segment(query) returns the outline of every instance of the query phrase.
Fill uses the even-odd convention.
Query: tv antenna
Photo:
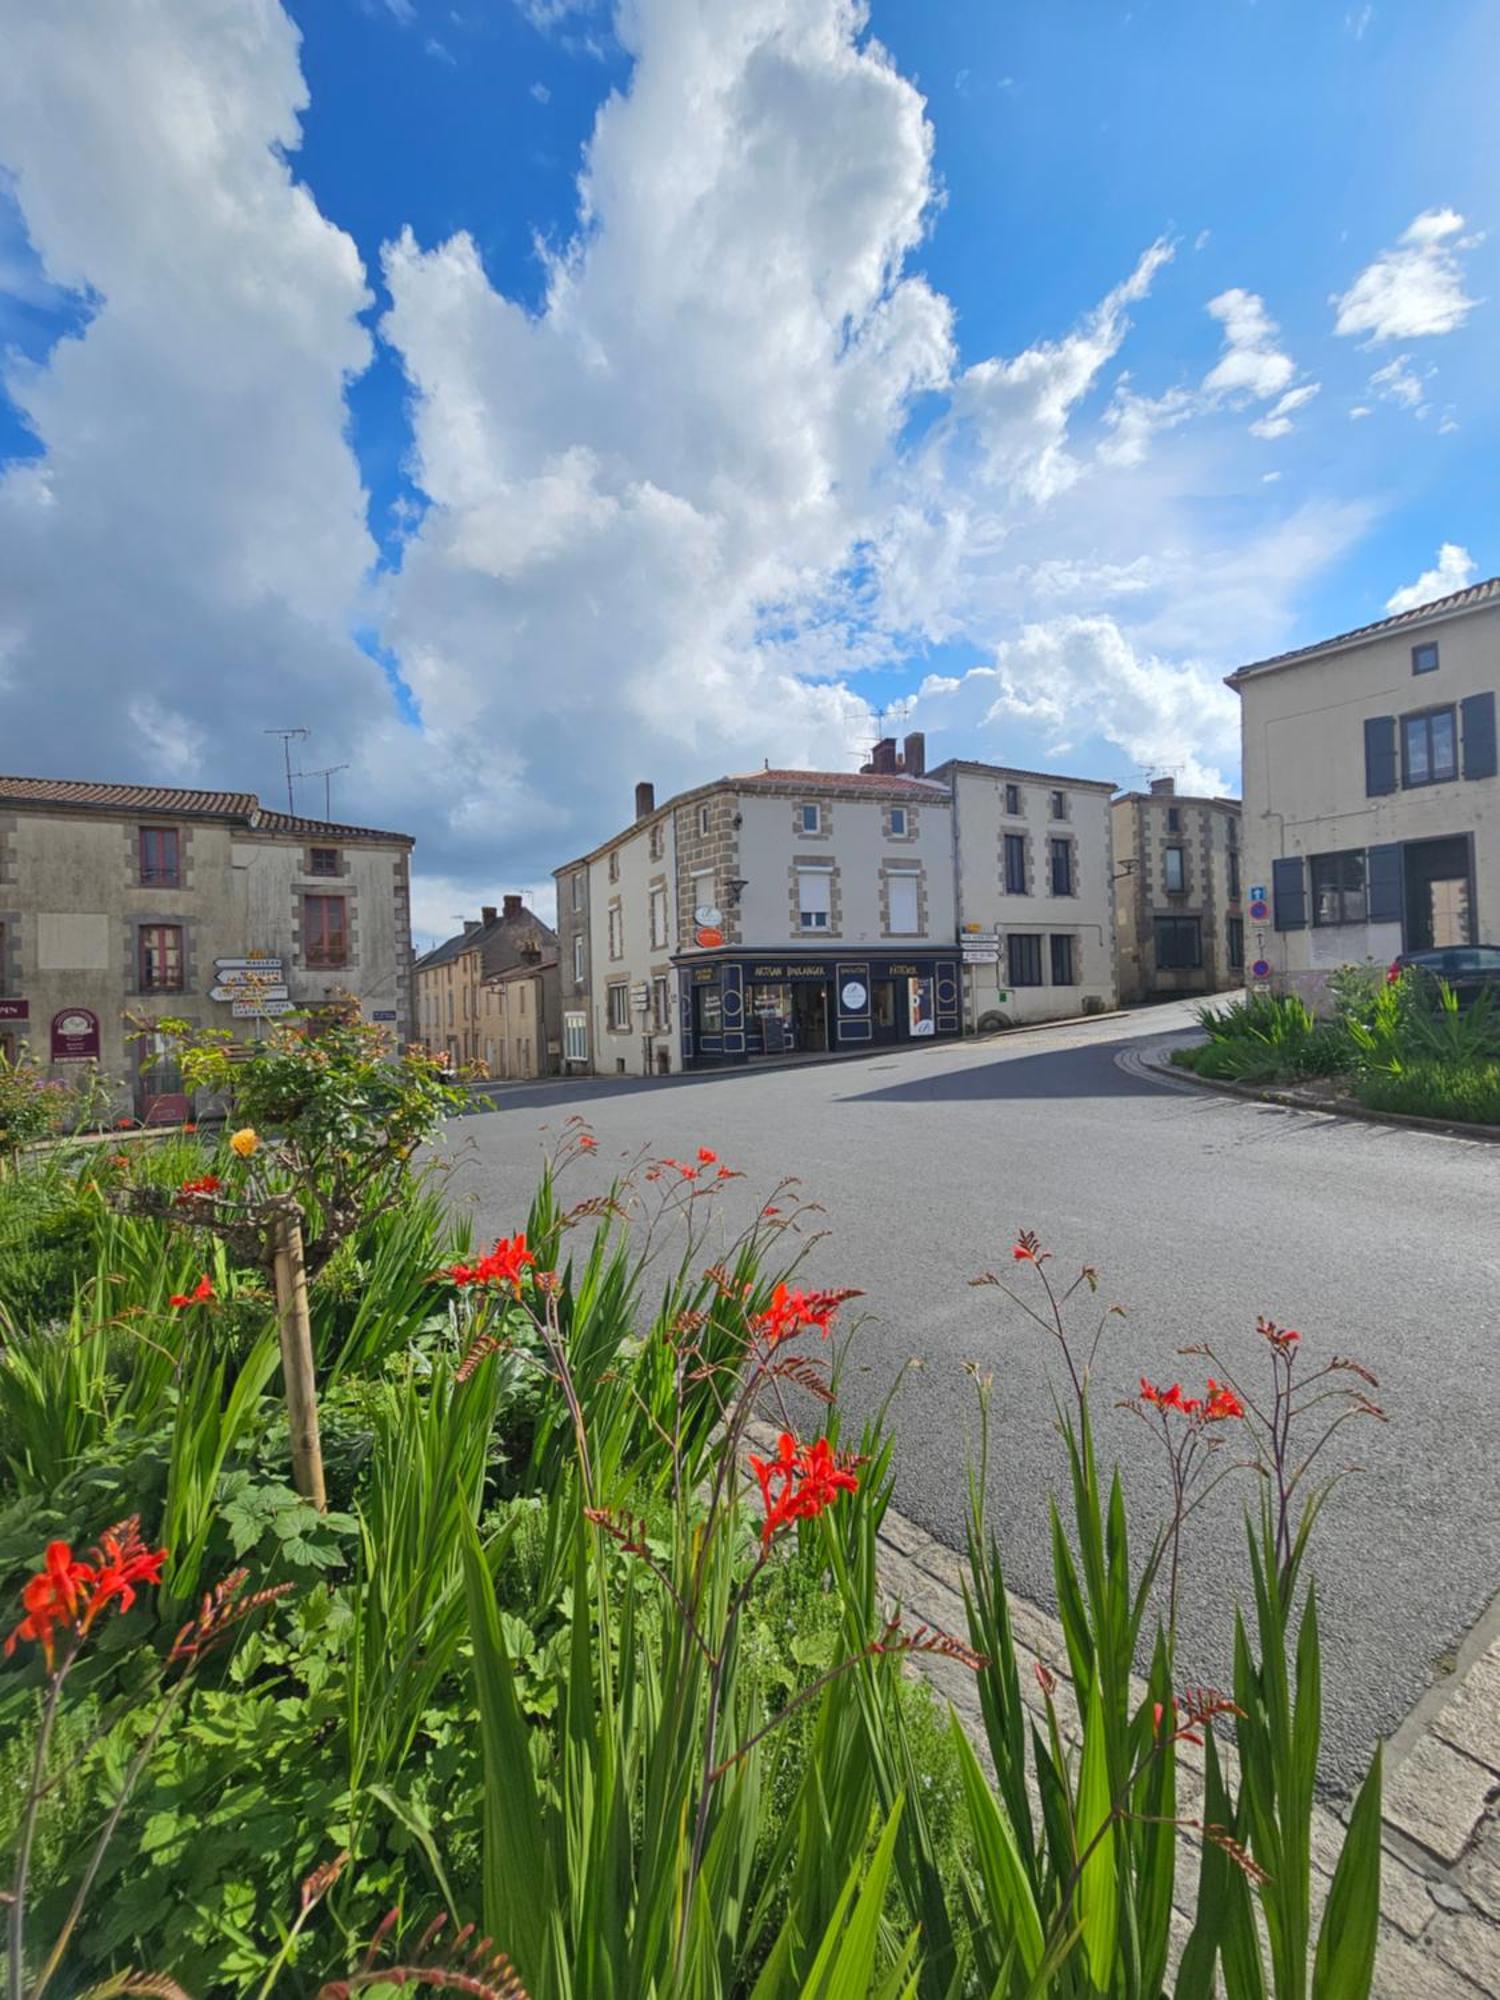
[[[295,816],[296,812],[293,785],[294,775],[291,764],[290,747],[292,739],[306,740],[311,732],[305,727],[289,728],[268,728],[262,732],[280,737],[283,741],[288,802],[288,811]]]
[[[315,778],[322,775],[325,782],[325,821],[331,821],[331,776],[351,768],[348,762],[329,767],[322,767],[309,771],[298,772],[296,776],[304,778]]]

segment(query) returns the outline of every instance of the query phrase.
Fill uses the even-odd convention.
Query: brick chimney
[[[469,936],[477,932],[481,927],[481,919],[464,919],[464,935]]]
[[[486,926],[494,924],[497,917],[497,909],[493,906],[482,906],[481,913],[481,922]]]
[[[910,732],[904,737],[902,767],[907,775],[921,778],[925,772],[925,732]]]
[[[874,774],[895,774],[897,767],[897,751],[896,740],[892,737],[882,739],[875,744],[871,761],[867,769]]]
[[[503,912],[505,920],[509,921],[521,917],[523,910],[523,900],[521,894],[506,894],[503,899]]]
[[[1150,780],[1150,791],[1153,796],[1165,796],[1169,797],[1175,795],[1175,777],[1167,776]]]
[[[639,820],[653,813],[655,809],[654,784],[649,781],[638,782],[635,788],[635,819]]]

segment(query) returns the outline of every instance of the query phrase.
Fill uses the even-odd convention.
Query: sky
[[[658,794],[772,764],[851,770],[880,734],[927,733],[928,750],[1137,784],[1171,771],[1183,787],[1231,792],[1238,784],[1238,705],[1221,678],[1239,663],[1383,616],[1500,570],[1494,303],[1500,279],[1500,152],[1491,142],[1500,14],[1485,0],[0,0],[0,770],[285,793],[274,733],[309,730],[298,767],[330,779],[335,817],[414,833],[420,939],[519,888],[550,909],[551,870],[606,838],[629,818],[637,780]],[[298,809],[321,813],[324,780],[303,778]]]

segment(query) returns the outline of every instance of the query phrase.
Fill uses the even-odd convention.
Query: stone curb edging
[[[1299,1091],[1294,1086],[1284,1087],[1238,1084],[1227,1080],[1205,1078],[1171,1061],[1169,1048],[1140,1052],[1143,1066],[1188,1087],[1229,1096],[1245,1101],[1319,1114],[1326,1117],[1429,1132],[1442,1136],[1500,1142],[1500,1126],[1377,1111],[1358,1103],[1331,1102],[1326,1098]],[[1186,1041],[1175,1041],[1170,1047],[1189,1046]]]
[[[1384,1784],[1382,1919],[1373,1994],[1376,2000],[1471,2000],[1500,1993],[1500,1604],[1499,1598],[1460,1652],[1461,1671],[1446,1686],[1429,1692],[1389,1742]],[[966,1639],[965,1560],[891,1508],[879,1529],[878,1556],[882,1590],[905,1618]],[[1066,1646],[1060,1624],[1035,1606],[1013,1596],[1008,1600],[1020,1662],[1022,1696],[1042,1719],[1046,1708],[1033,1668],[1041,1663],[1058,1681],[1055,1702],[1065,1742],[1077,1742]],[[982,1715],[973,1674],[938,1656],[915,1655],[912,1661],[951,1704],[988,1763]],[[1322,1912],[1343,1838],[1343,1821],[1330,1807],[1315,1806],[1312,1841],[1314,1922]],[[1196,1879],[1196,1849],[1184,1841],[1174,1900],[1174,1955],[1186,1943]],[[1179,1812],[1191,1818],[1202,1808],[1201,1752],[1183,1744],[1179,1756]]]

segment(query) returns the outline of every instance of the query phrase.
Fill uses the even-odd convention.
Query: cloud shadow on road
[[[1163,1096],[1163,1086],[1115,1064],[1115,1053],[1129,1043],[1120,1041],[1008,1057],[1000,1055],[991,1063],[938,1072],[930,1070],[896,1083],[843,1096],[843,1102],[958,1102],[982,1099],[1046,1099],[1112,1096]]]

